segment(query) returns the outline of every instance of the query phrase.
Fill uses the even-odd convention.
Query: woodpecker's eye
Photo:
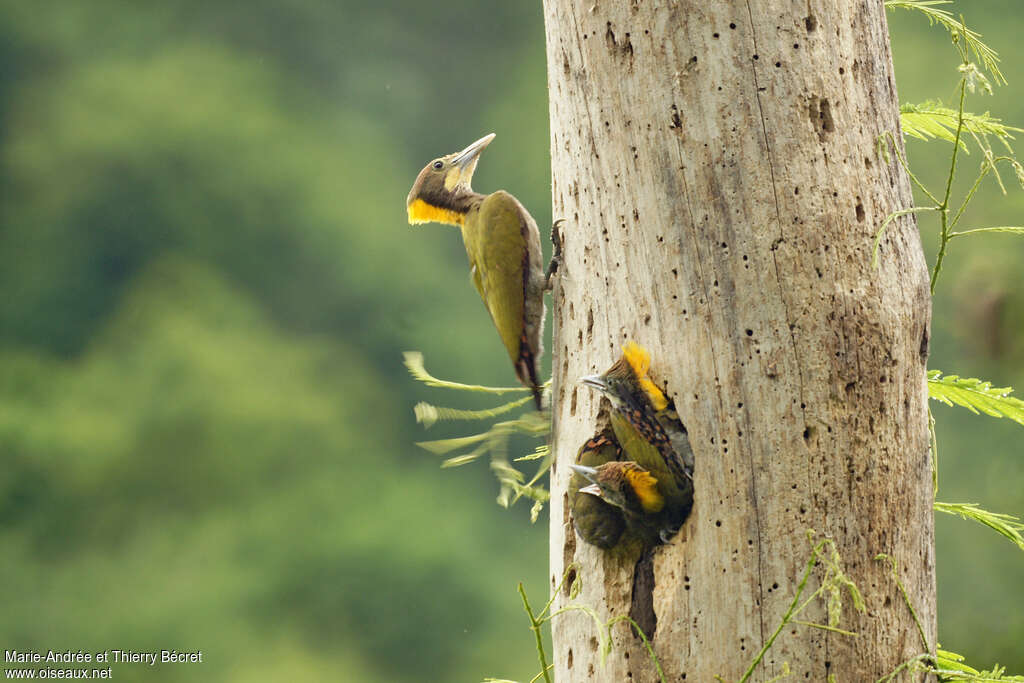
[[[433,163],[433,168],[438,169],[439,169],[443,168],[443,164],[444,165],[442,161],[438,160]]]

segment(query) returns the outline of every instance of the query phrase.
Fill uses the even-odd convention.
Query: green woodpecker
[[[625,522],[621,511],[601,497],[596,497],[580,490],[587,486],[588,480],[579,472],[574,472],[571,477],[568,491],[570,507],[574,526],[578,535],[589,544],[605,549],[610,549],[617,544],[625,528]],[[596,434],[581,446],[576,458],[576,465],[589,470],[620,459],[621,450],[609,428],[600,433]]]
[[[685,429],[678,419],[672,406],[661,390],[646,376],[650,366],[650,355],[644,348],[632,341],[623,346],[623,356],[604,373],[580,378],[582,383],[603,393],[612,404],[611,425],[627,459],[635,461],[653,476],[666,504],[666,515],[673,534],[689,514],[693,501],[693,455]]]
[[[432,160],[419,174],[407,198],[408,219],[410,224],[438,222],[460,227],[469,263],[472,280],[488,311],[513,364],[518,379],[531,390],[537,407],[541,409],[541,392],[538,369],[545,309],[543,298],[555,266],[554,260],[546,275],[542,267],[542,255],[538,228],[533,218],[516,198],[502,190],[486,195],[472,191],[471,182],[481,151],[496,137],[493,133],[478,140],[459,152]]]
[[[581,494],[590,494],[620,509],[625,518],[628,530],[633,534],[641,538],[648,547],[655,545],[673,535],[679,526],[668,516],[671,511],[666,508],[666,500],[659,488],[657,479],[649,472],[633,461],[613,461],[594,467],[572,465],[573,471],[592,482],[590,486],[579,489]]]

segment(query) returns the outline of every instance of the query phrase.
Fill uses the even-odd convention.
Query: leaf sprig
[[[1012,391],[1011,387],[995,388],[988,382],[973,378],[963,378],[956,375],[942,376],[941,371],[933,370],[928,373],[928,389],[929,397],[950,406],[957,405],[967,408],[976,414],[981,413],[999,418],[1006,417],[1024,426],[1024,402],[1010,395]]]
[[[1007,82],[999,67],[1000,59],[996,51],[983,42],[979,33],[967,28],[949,12],[937,6],[951,4],[953,0],[886,0],[885,5],[887,9],[902,9],[913,10],[923,13],[928,19],[930,24],[938,24],[948,30],[955,43],[962,39],[966,47],[985,67],[997,83],[1005,85]]]

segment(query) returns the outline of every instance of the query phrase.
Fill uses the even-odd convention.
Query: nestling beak
[[[598,472],[596,468],[574,464],[569,465],[574,471],[590,481],[596,483],[596,479]]]
[[[578,382],[602,392],[606,392],[608,388],[607,383],[601,375],[588,375],[580,378]]]
[[[597,484],[591,484],[587,486],[579,489],[580,493],[590,494],[595,496],[601,499],[602,496],[600,488]]]

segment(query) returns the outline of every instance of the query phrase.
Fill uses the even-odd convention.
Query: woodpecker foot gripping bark
[[[561,233],[559,229],[562,224],[565,223],[565,219],[558,219],[553,224],[551,230],[551,238],[553,249],[552,257],[547,267],[545,274],[545,282],[544,287],[545,291],[550,291],[553,287],[553,279],[557,272],[562,260],[562,240]]]

